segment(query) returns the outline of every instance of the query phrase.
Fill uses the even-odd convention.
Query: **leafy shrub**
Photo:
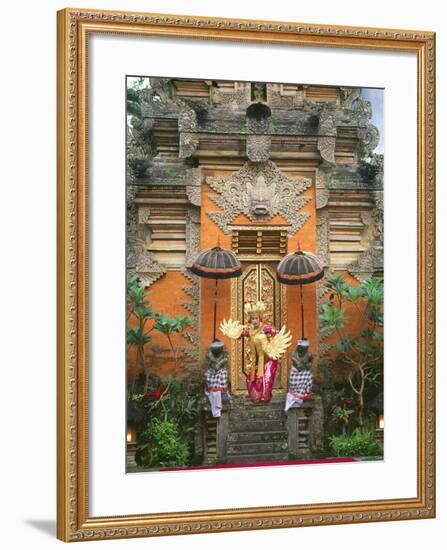
[[[340,273],[327,273],[325,287],[331,291],[328,301],[322,305],[322,312],[319,316],[320,328],[329,334],[336,333],[338,337],[334,347],[337,354],[333,361],[344,366],[346,380],[357,401],[358,407],[358,423],[360,428],[365,428],[365,397],[371,390],[372,386],[380,387],[383,375],[383,283],[379,278],[371,277],[365,280],[358,286],[349,285]],[[353,331],[349,332],[347,324],[348,318],[345,304],[350,304],[351,310],[355,312]]]
[[[375,439],[374,435],[371,431],[363,430],[356,428],[351,435],[342,435],[338,436],[334,435],[330,437],[330,446],[335,455],[341,457],[375,456],[382,455],[383,451],[381,444]]]
[[[177,423],[169,420],[161,420],[157,418],[153,418],[146,426],[139,435],[139,442],[137,446],[136,461],[138,465],[148,467],[165,467],[186,466],[188,458],[188,448],[186,443],[182,441],[180,437]]]

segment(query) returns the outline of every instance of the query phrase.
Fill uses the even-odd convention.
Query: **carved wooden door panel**
[[[266,304],[267,308],[263,318],[264,322],[279,329],[286,321],[286,303],[284,286],[279,284],[276,279],[276,262],[262,263],[262,262],[243,264],[243,272],[240,278],[232,280],[232,319],[238,319],[243,324],[247,324],[248,320],[244,310],[244,303],[262,301]],[[230,371],[232,392],[237,395],[246,393],[245,376],[248,366],[250,349],[248,339],[243,338],[232,342]],[[287,376],[286,360],[284,357],[280,362],[274,386],[274,393],[281,393],[286,390]]]

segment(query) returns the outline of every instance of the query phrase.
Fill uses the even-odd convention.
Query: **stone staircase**
[[[269,404],[254,404],[246,397],[234,398],[229,406],[226,441],[226,456],[228,464],[270,462],[288,460],[288,434],[286,424],[286,415],[284,411],[284,396],[273,397]]]
[[[255,404],[247,397],[233,397],[232,401],[224,400],[221,419],[211,417],[209,406],[205,406],[204,415],[202,447],[203,453],[203,463],[207,465],[222,464],[253,464],[267,462],[285,461],[296,458],[311,458],[315,452],[320,452],[323,448],[323,411],[321,397],[315,397],[304,403],[302,407],[290,410],[286,415],[284,408],[284,395],[277,395],[267,404],[261,403]]]

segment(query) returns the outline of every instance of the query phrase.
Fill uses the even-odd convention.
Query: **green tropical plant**
[[[140,91],[146,87],[147,87],[147,79],[143,77],[136,78],[131,78],[128,80],[127,91],[127,109],[128,115],[131,115],[139,117],[141,116]]]
[[[337,402],[332,410],[332,414],[335,419],[342,423],[342,433],[343,435],[347,434],[348,429],[350,420],[355,411],[350,405],[351,405],[352,400],[343,400],[342,403]]]
[[[358,401],[359,407],[358,419],[360,427],[364,427],[365,391],[372,384],[378,384],[382,376],[383,362],[383,282],[375,277],[370,277],[358,286],[349,285],[340,273],[329,273],[327,277],[326,286],[331,291],[330,300],[322,306],[322,312],[319,317],[321,328],[337,333],[338,337],[335,348],[340,359],[348,368],[347,380]],[[351,333],[347,332],[346,327],[348,319],[346,312],[346,303],[352,304],[357,312],[358,316],[354,329]]]
[[[137,326],[127,326],[127,343],[129,347],[134,346],[137,350],[137,359],[141,373],[144,373],[146,382],[143,391],[144,395],[148,388],[148,371],[145,354],[145,347],[151,340],[151,332],[155,330],[165,335],[173,354],[175,371],[178,371],[181,347],[181,341],[178,336],[187,336],[187,330],[191,323],[190,316],[176,316],[172,318],[167,315],[156,313],[149,302],[150,291],[146,290],[135,274],[129,274],[127,281],[127,315],[128,321],[132,318],[137,321]],[[171,377],[160,398],[151,405],[155,408],[165,399],[173,380]],[[177,338],[172,337],[176,334]]]
[[[128,274],[127,283],[127,319],[133,318],[138,322],[137,326],[128,326],[126,336],[127,343],[129,347],[135,346],[137,350],[137,359],[141,372],[147,374],[147,368],[145,356],[145,345],[151,341],[150,333],[154,328],[147,328],[147,323],[157,317],[150,304],[148,297],[150,293],[140,283],[138,277],[134,274]]]
[[[176,316],[173,318],[163,314],[157,316],[154,329],[165,335],[173,352],[174,358],[174,364],[177,369],[180,346],[178,339],[176,345],[172,337],[173,334],[184,335],[187,329],[191,324],[191,319],[187,316]]]
[[[185,443],[190,457],[195,457],[195,434],[198,422],[202,409],[204,396],[202,391],[200,378],[195,373],[179,380],[174,372],[168,382],[164,384],[160,379],[158,387],[149,389],[145,394],[132,390],[129,395],[129,402],[134,404],[143,412],[144,418],[140,424],[140,428],[137,432],[137,446],[140,450],[141,463],[149,463],[148,455],[149,443],[153,440],[151,434],[150,421],[156,418],[161,422],[168,421],[175,423],[180,440]]]
[[[176,344],[173,338],[173,334],[186,335],[187,328],[191,325],[191,320],[189,316],[176,316],[172,318],[167,315],[154,312],[150,304],[148,297],[150,294],[140,282],[138,278],[135,274],[129,274],[127,281],[127,316],[128,320],[132,317],[138,321],[138,326],[128,326],[127,331],[127,341],[128,345],[137,347],[140,366],[142,371],[146,370],[145,354],[144,352],[146,344],[151,341],[150,331],[156,330],[165,335],[168,341],[174,356],[174,361],[175,367],[178,367],[178,363],[180,348],[179,339]],[[155,321],[151,327],[147,328],[148,321]]]
[[[380,456],[383,455],[383,450],[382,446],[375,438],[374,434],[370,431],[357,428],[349,435],[332,435],[329,440],[332,452],[338,457]]]
[[[165,467],[186,466],[189,454],[187,444],[181,439],[177,422],[170,420],[162,420],[158,418],[152,418],[142,430],[137,439],[137,444],[136,461],[138,465],[149,467]]]

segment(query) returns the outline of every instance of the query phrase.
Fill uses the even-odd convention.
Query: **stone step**
[[[227,457],[227,464],[246,464],[250,463],[254,464],[262,462],[288,461],[288,453],[272,453],[270,454],[256,454],[236,455]]]
[[[277,441],[287,441],[288,435],[286,430],[281,430],[277,431],[271,431],[267,432],[263,431],[257,432],[252,431],[242,432],[233,432],[228,434],[227,439],[227,443],[249,443]]]
[[[236,421],[230,421],[230,427],[229,432],[261,432],[280,431],[285,430],[285,419],[283,420],[252,419],[246,420],[239,419]]]
[[[263,419],[282,420],[286,418],[286,414],[283,410],[267,409],[255,409],[251,410],[240,410],[236,411],[234,410],[230,412],[230,420],[248,419],[252,419],[254,420],[259,419]]]
[[[249,399],[238,399],[234,398],[231,402],[231,410],[243,410],[250,409],[248,410],[257,409],[268,409],[266,408],[274,409],[283,410],[285,401],[284,398],[274,400],[272,399],[269,403],[265,403],[261,402],[254,403]]]
[[[235,443],[231,443],[227,445],[227,457],[236,455],[259,454],[279,453],[288,451],[288,445],[287,441],[277,441],[275,442]]]

